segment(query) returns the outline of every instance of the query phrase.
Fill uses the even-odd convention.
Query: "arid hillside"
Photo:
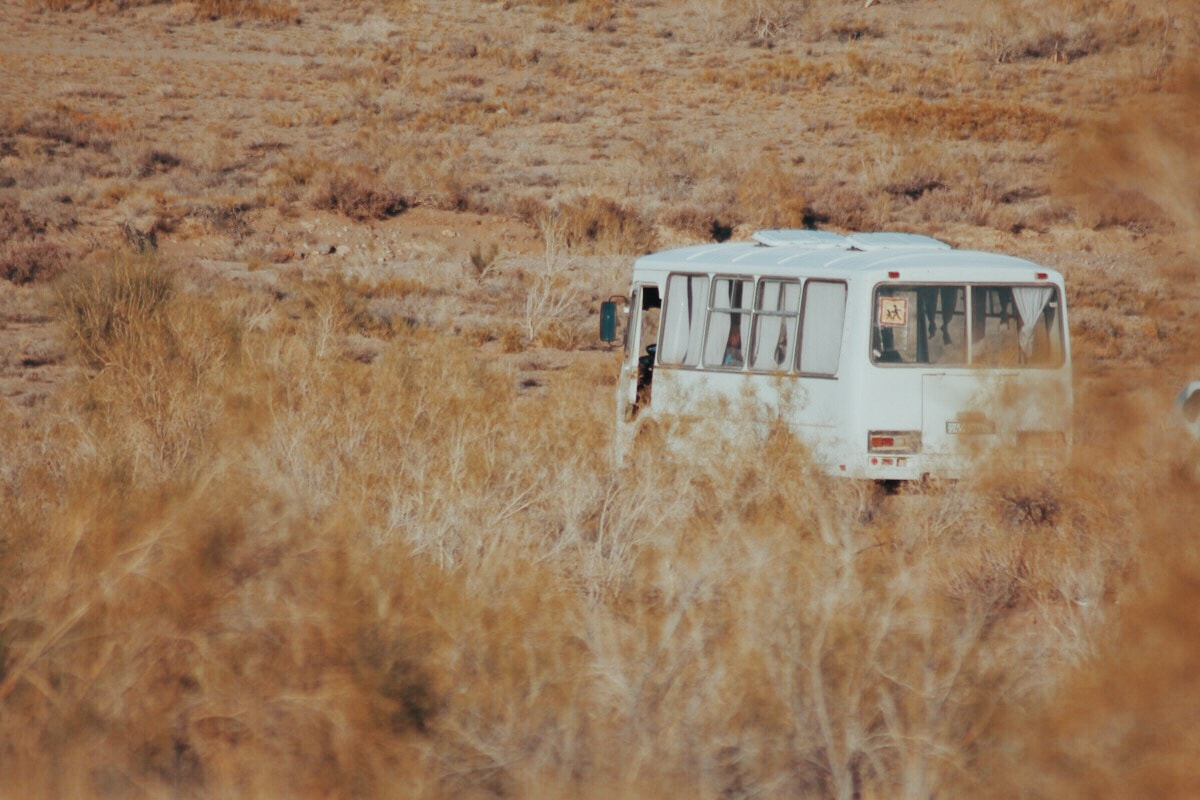
[[[1170,415],[1175,392],[1200,374],[1200,126],[1200,9],[1181,0],[580,0],[195,0],[0,0],[0,797],[710,797],[714,798],[1193,797],[1200,793],[1195,589],[1200,567],[1200,449]],[[626,290],[633,257],[665,246],[746,237],[763,227],[909,231],[1044,262],[1066,275],[1075,368],[1075,447],[1065,472],[994,465],[963,481],[891,494],[821,475],[786,429],[691,455],[645,449],[621,469],[612,461],[613,396],[620,356],[596,340],[599,301]]]

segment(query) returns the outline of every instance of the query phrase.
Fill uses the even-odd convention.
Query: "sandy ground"
[[[452,317],[515,318],[520,311],[511,285],[480,291],[463,269],[473,249],[494,245],[501,254],[496,271],[525,269],[545,252],[546,233],[513,210],[522,197],[549,205],[587,190],[626,199],[665,216],[672,203],[701,205],[723,189],[699,186],[704,176],[681,176],[689,153],[736,161],[771,152],[812,180],[817,201],[854,177],[889,168],[914,152],[863,127],[863,112],[906,102],[1000,103],[1016,95],[1074,125],[1111,107],[1115,99],[1106,75],[1126,68],[1116,54],[999,63],[972,51],[979,11],[958,2],[898,3],[865,11],[846,5],[829,36],[761,42],[719,36],[720,16],[688,3],[638,4],[592,30],[564,12],[555,15],[533,5],[476,3],[367,5],[353,10],[300,5],[295,23],[199,19],[191,4],[152,5],[125,10],[50,12],[16,0],[0,1],[0,104],[8,118],[0,149],[1,191],[46,225],[45,237],[83,266],[124,242],[122,230],[154,229],[160,254],[196,274],[214,274],[259,291],[277,291],[280,276],[371,270],[438,272],[441,290],[462,290],[445,305],[439,324],[453,328]],[[1070,219],[1030,225],[976,224],[935,215],[922,224],[920,198],[878,226],[927,232],[959,245],[1015,253],[1055,266],[1078,288],[1073,317],[1093,327],[1112,314],[1118,335],[1136,329],[1139,341],[1107,342],[1085,336],[1077,356],[1083,381],[1129,367],[1167,394],[1195,365],[1194,326],[1200,303],[1183,245],[1163,229],[1095,228]],[[468,210],[425,199],[394,218],[362,222],[306,204],[304,189],[278,201],[281,171],[298,172],[306,162],[387,165],[397,152],[427,140],[433,143],[388,175],[416,174],[435,154],[445,160],[435,180],[465,185]],[[51,288],[0,286],[0,392],[21,407],[34,406],[72,370],[46,308]],[[932,130],[930,147],[944,139],[946,161],[969,157],[1006,165],[1014,215],[1035,216],[1057,181],[1047,145],[1011,140],[974,143]],[[576,314],[593,313],[597,299],[624,288],[620,262],[606,259],[579,285]],[[824,65],[834,77],[753,79],[761,70],[777,64]],[[696,234],[658,224],[660,246],[696,241]],[[567,351],[526,356],[562,364],[595,346],[581,344]],[[663,167],[665,141],[687,146],[679,166]],[[238,208],[235,224],[214,223],[214,209]],[[735,236],[747,236],[755,225],[735,225]]]

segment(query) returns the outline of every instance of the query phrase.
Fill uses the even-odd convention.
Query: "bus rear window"
[[[1006,367],[1023,366],[1056,366],[1062,363],[1064,355],[1059,297],[1055,286],[976,286],[971,288],[971,339],[972,363],[982,366]]]
[[[883,364],[920,364],[963,365],[967,363],[965,335],[966,326],[965,287],[949,285],[909,286],[888,285],[876,288],[874,303],[872,361]]]
[[[984,286],[932,285],[911,286],[885,285],[877,288],[874,297],[872,336],[872,362],[883,365],[899,364],[966,365],[994,367],[1056,366],[1063,361],[1063,344],[1058,292],[1055,286],[988,285]]]

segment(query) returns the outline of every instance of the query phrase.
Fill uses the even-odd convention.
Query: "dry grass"
[[[1000,0],[976,6],[972,27],[972,37],[982,51],[998,63],[1041,58],[1054,63],[1064,63],[1136,44],[1153,56],[1154,71],[1169,63],[1176,48],[1185,47],[1194,34],[1194,19],[1182,3],[1148,3],[1141,0],[1052,0],[1046,3],[1027,0]]]
[[[300,13],[292,3],[267,0],[198,0],[194,2],[180,3],[195,14],[195,18],[212,20],[225,18],[262,21],[276,23],[294,23],[300,21]],[[83,9],[92,9],[107,13],[115,13],[134,7],[153,4],[157,0],[25,0],[28,6],[47,9],[53,11],[67,11]]]
[[[790,168],[777,157],[763,155],[749,163],[737,179],[736,192],[736,204],[725,212],[738,221],[762,228],[803,228],[814,227],[815,216],[806,199],[808,188],[795,170]]]
[[[0,260],[0,405],[0,797],[747,797],[1188,796],[1195,794],[1191,601],[1200,452],[1164,422],[1169,397],[1195,368],[1194,228],[1194,77],[1180,58],[1199,38],[1190,6],[1103,0],[964,4],[664,0],[660,2],[371,2],[359,4],[56,2],[27,3],[0,40],[0,214],[8,229]],[[653,430],[625,470],[611,464],[615,355],[593,350],[597,302],[625,289],[630,256],[655,247],[811,223],[836,229],[909,229],[1051,262],[1068,274],[1079,404],[1072,465],[1054,476],[1002,462],[964,482],[887,496],[815,473],[802,446],[768,416],[748,441],[671,451],[680,430]]]
[[[13,199],[0,197],[0,228],[5,231],[4,241],[0,245],[0,278],[15,284],[25,284],[48,281],[65,271],[67,259],[60,245],[46,238],[52,232],[46,220],[24,211]]]
[[[943,103],[937,104],[918,101],[863,112],[858,118],[861,123],[879,132],[901,139],[931,132],[942,138],[995,142],[1011,138],[1040,143],[1067,127],[1061,118],[1052,113],[1021,104],[997,104],[989,102]]]
[[[404,212],[409,206],[409,201],[382,183],[379,178],[364,170],[337,172],[324,178],[312,191],[311,203],[315,208],[335,211],[359,222],[389,218]]]
[[[717,84],[732,91],[757,91],[772,94],[786,94],[792,92],[816,91],[836,77],[837,71],[830,63],[819,63],[790,56],[766,56],[742,70],[718,69],[706,69],[701,74],[701,80]]]
[[[1186,120],[1189,110],[1200,98],[1200,66],[1187,62],[1175,71],[1165,93],[1127,100],[1113,117],[1097,121],[1064,156],[1068,164],[1062,183],[1064,191],[1078,198],[1084,223],[1094,227],[1120,225],[1136,228],[1165,223],[1175,228],[1183,239],[1195,244],[1200,226],[1200,195],[1195,188],[1196,169],[1185,167],[1200,144],[1200,134]]]
[[[648,449],[623,473],[609,466],[609,365],[583,366],[541,395],[518,395],[510,375],[452,337],[413,329],[394,333],[371,365],[346,356],[345,339],[361,329],[345,309],[345,289],[317,288],[300,319],[262,315],[245,295],[199,293],[149,258],[121,258],[61,291],[63,320],[98,371],[66,389],[45,411],[53,426],[4,426],[3,593],[0,743],[9,790],[25,796],[139,794],[384,796],[399,780],[413,797],[640,795],[667,790],[703,795],[814,796],[976,794],[980,766],[1021,740],[1004,709],[1042,703],[1092,654],[1118,599],[1138,596],[1130,572],[1153,524],[1138,507],[1196,487],[1177,471],[1178,447],[1099,471],[1091,458],[1057,481],[1008,469],[928,493],[885,499],[814,473],[801,446],[767,419],[753,443],[684,459]]]
[[[655,235],[652,226],[635,211],[611,199],[594,195],[589,195],[564,203],[553,211],[553,219],[546,224],[556,228],[564,246],[585,252],[608,253],[647,253],[655,248]]]

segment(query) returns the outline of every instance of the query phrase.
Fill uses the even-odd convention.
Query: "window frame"
[[[748,368],[749,343],[753,332],[753,304],[757,294],[757,288],[760,276],[753,275],[720,273],[707,273],[709,278],[708,300],[698,368],[708,371],[729,372],[757,372]],[[709,344],[709,337],[715,313],[731,315],[746,315],[750,317],[749,330],[742,338],[742,363],[738,365],[711,364],[706,361]],[[723,280],[744,284],[749,282],[750,306],[746,305],[746,288],[742,290],[741,306],[735,308],[715,305],[718,283]]]
[[[769,377],[799,377],[826,380],[838,380],[847,339],[845,326],[850,317],[850,281],[844,278],[769,274],[755,274],[695,271],[669,271],[665,277],[657,340],[659,344],[655,362],[656,367],[730,374],[745,374]],[[839,285],[843,287],[844,304],[838,350],[838,371],[834,373],[803,372],[799,369],[807,288],[810,282]],[[707,280],[707,296],[704,308],[703,332],[700,341],[701,351],[695,364],[662,362],[664,333],[674,294],[675,278],[693,279],[700,278]],[[743,337],[743,363],[739,366],[705,364],[705,357],[714,313],[737,313],[749,315],[748,335]],[[786,325],[794,320],[795,327],[785,365],[775,369],[754,368],[752,363],[759,332],[759,316],[777,317]],[[786,287],[795,286],[799,293],[799,306],[796,312],[758,309],[759,293],[764,282],[776,282],[784,292]],[[743,291],[742,305],[737,309],[716,304],[717,283],[723,280],[750,283],[748,302]]]
[[[843,279],[827,278],[808,278],[803,281],[801,300],[797,331],[797,342],[792,366],[796,374],[808,378],[836,380],[840,372],[842,353],[846,341],[845,331],[847,320],[850,294],[848,281]],[[843,288],[842,299],[841,326],[839,332],[837,350],[837,367],[833,373],[806,371],[801,368],[804,344],[804,329],[809,285],[813,283],[839,285]]]
[[[712,274],[705,272],[672,271],[667,273],[664,284],[657,339],[658,344],[655,360],[655,367],[662,367],[668,369],[700,369],[703,358],[703,346],[707,332],[708,303],[714,278]],[[664,335],[668,321],[668,312],[672,310],[671,302],[674,291],[673,278],[681,277],[688,281],[695,278],[703,278],[707,281],[703,308],[702,333],[700,339],[700,351],[694,364],[686,364],[687,348],[684,353],[684,360],[679,363],[662,362]],[[689,321],[689,350],[690,348],[691,325]]]
[[[868,362],[871,366],[882,369],[908,369],[1013,371],[1018,370],[1060,370],[1067,361],[1067,336],[1061,311],[1064,300],[1063,288],[1055,282],[1023,281],[994,281],[928,281],[906,282],[879,281],[872,286],[870,292],[870,312],[868,324],[867,350]],[[926,362],[888,362],[877,360],[874,353],[874,335],[878,322],[877,316],[880,288],[895,288],[907,290],[925,287],[938,287],[948,286],[963,289],[963,320],[966,342],[965,362],[958,364],[942,364]],[[1058,339],[1056,360],[1046,363],[1020,363],[1000,366],[977,363],[975,359],[975,338],[972,334],[974,315],[972,293],[975,288],[991,289],[1000,288],[1050,288],[1053,293],[1047,303],[1047,309],[1053,301],[1059,310],[1054,321]]]
[[[802,317],[803,293],[807,280],[798,276],[782,277],[763,275],[756,278],[753,291],[753,301],[751,309],[750,336],[746,360],[747,364],[753,364],[753,356],[757,353],[758,337],[761,329],[758,323],[760,317],[780,318],[784,330],[790,330],[791,334],[782,366],[773,369],[751,368],[749,372],[766,375],[782,375],[795,374],[795,364]],[[782,298],[785,287],[795,286],[798,296],[796,311],[758,309],[760,289],[766,281],[779,284]],[[794,324],[794,328],[786,328],[790,322]]]

